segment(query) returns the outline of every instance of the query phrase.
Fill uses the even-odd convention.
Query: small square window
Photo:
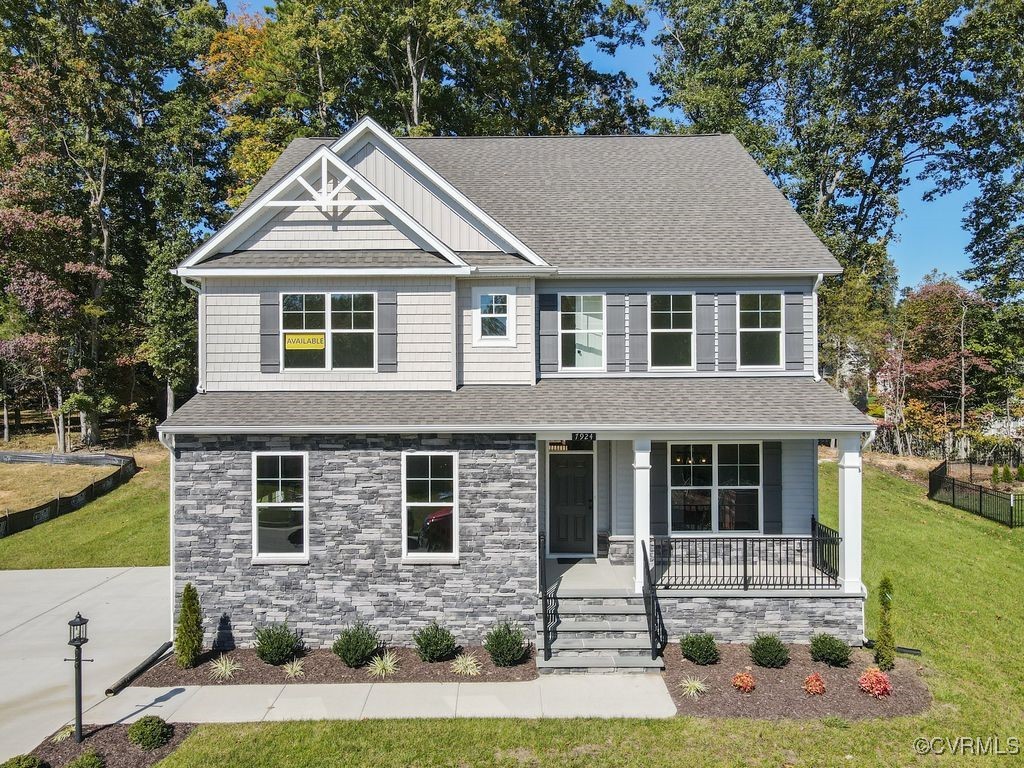
[[[481,292],[477,290],[474,294],[474,339],[478,342],[513,341],[513,316],[511,311],[515,304],[513,293]]]

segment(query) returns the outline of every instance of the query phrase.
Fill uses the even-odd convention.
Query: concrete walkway
[[[83,665],[83,699],[87,707],[104,700],[104,690],[152,653],[163,642],[170,638],[169,569],[165,567],[147,568],[103,568],[0,571],[0,761],[29,750],[73,718],[73,664],[63,661],[72,655],[68,645],[68,621],[78,612],[90,620],[83,658],[95,660]]]
[[[176,722],[250,722],[296,720],[353,720],[379,718],[582,718],[668,718],[677,712],[661,676],[650,674],[544,675],[534,681],[503,683],[426,683],[227,685],[163,688],[131,687],[88,710],[84,720],[92,725],[128,722],[151,713]]]

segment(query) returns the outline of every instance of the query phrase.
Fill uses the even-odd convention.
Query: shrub
[[[295,658],[283,663],[282,668],[286,676],[290,681],[304,677],[304,661],[300,658]]]
[[[484,647],[488,652],[494,664],[499,667],[509,667],[518,664],[528,651],[524,633],[521,627],[512,622],[505,621],[489,631],[485,639]]]
[[[65,726],[54,734],[50,739],[51,744],[57,744],[62,743],[72,736],[74,732],[74,726],[69,724]]]
[[[822,662],[833,667],[847,667],[851,661],[851,647],[835,636],[827,633],[819,633],[812,636],[810,646],[810,653],[813,661]]]
[[[12,757],[0,764],[0,768],[42,768],[45,764],[38,757],[31,755],[24,754]]]
[[[448,659],[454,655],[456,648],[456,642],[452,633],[446,628],[441,626],[435,621],[414,633],[414,640],[416,644],[419,657],[426,662],[436,662]]]
[[[755,680],[752,674],[748,672],[742,672],[734,675],[731,681],[734,688],[743,693],[751,693],[756,687]]]
[[[1012,483],[1013,478],[1012,477],[1010,467],[1009,465],[1004,465],[1002,469],[1002,473],[1001,477],[1003,484],[1008,484]]]
[[[712,636],[707,633],[698,633],[694,634],[687,634],[680,638],[680,646],[683,657],[699,665],[711,665],[717,663],[720,659],[720,653]]]
[[[824,681],[820,674],[816,672],[808,676],[803,683],[803,690],[810,695],[821,695],[825,693],[826,689]]]
[[[392,650],[387,650],[382,653],[372,658],[367,667],[367,673],[372,677],[378,677],[382,679],[395,674],[398,670],[398,659],[396,654]]]
[[[94,751],[90,750],[83,753],[73,760],[66,764],[65,768],[105,768],[106,762],[104,758]]]
[[[141,718],[129,726],[127,730],[127,737],[130,743],[147,751],[157,749],[167,744],[173,736],[174,727],[158,716],[150,715]]]
[[[286,623],[281,623],[255,629],[255,644],[254,649],[257,656],[266,663],[278,666],[294,658],[296,654],[301,652],[303,645],[300,636],[289,628]]]
[[[998,485],[1000,477],[999,468],[998,464],[994,464],[992,472],[992,486]]]
[[[209,676],[216,682],[221,682],[229,680],[233,677],[235,673],[241,670],[241,665],[229,656],[222,654],[210,662]]]
[[[689,676],[680,683],[681,693],[689,698],[696,699],[702,695],[707,693],[707,686],[704,678],[695,678]]]
[[[762,635],[758,634],[750,647],[750,653],[752,661],[759,666],[769,668],[782,668],[788,663],[790,659],[788,650],[777,635],[773,634]]]
[[[375,629],[365,623],[359,622],[354,625],[343,629],[332,646],[332,650],[348,667],[353,668],[361,667],[371,659],[378,649],[379,645],[378,635]]]
[[[451,667],[451,671],[455,674],[462,676],[469,676],[473,677],[481,675],[482,665],[479,659],[473,654],[459,654],[452,662]]]
[[[861,690],[876,698],[880,698],[892,694],[892,685],[889,676],[877,667],[869,667],[861,676],[858,681],[858,685]]]
[[[1017,482],[1024,482],[1024,463],[1017,465],[1016,471],[1015,478]]]
[[[881,580],[879,586],[880,611],[879,620],[879,630],[874,652],[874,659],[877,666],[882,670],[890,670],[895,667],[896,647],[892,616],[893,586],[890,577],[886,574]]]
[[[182,592],[181,602],[174,640],[174,654],[177,665],[182,668],[191,668],[197,665],[202,649],[202,642],[203,638],[201,609],[197,589],[190,583],[186,583]]]

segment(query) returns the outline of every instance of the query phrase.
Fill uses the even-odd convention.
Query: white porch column
[[[635,587],[637,594],[642,591],[644,582],[642,543],[650,544],[650,490],[651,468],[651,440],[633,440],[634,460],[633,464],[634,472],[634,541]]]
[[[839,578],[844,593],[861,594],[864,589],[862,581],[862,471],[861,440],[859,436],[839,438],[838,443],[838,486],[839,532],[842,538],[839,560]]]

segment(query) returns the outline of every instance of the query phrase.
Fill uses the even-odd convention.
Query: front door
[[[560,554],[594,555],[594,457],[592,453],[556,453],[549,456],[549,502],[550,552]]]

